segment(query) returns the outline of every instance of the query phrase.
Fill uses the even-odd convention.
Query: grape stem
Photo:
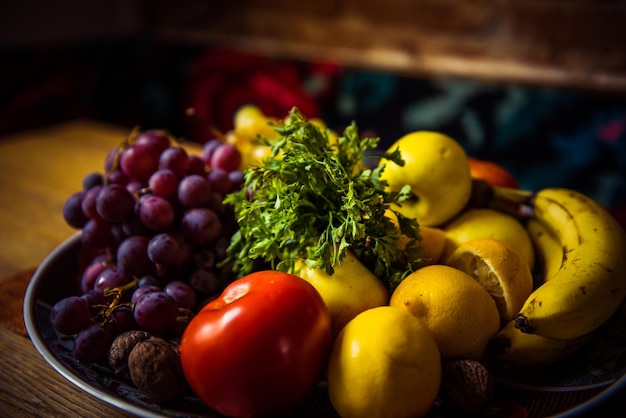
[[[135,126],[124,140],[119,145],[110,168],[104,175],[104,185],[109,184],[109,179],[111,174],[119,169],[120,165],[121,156],[125,149],[129,147],[136,139],[141,131],[140,126]]]
[[[122,306],[127,306],[132,309],[135,303],[121,303],[121,299],[126,292],[136,289],[139,279],[135,278],[126,285],[104,289],[104,295],[106,299],[111,298],[113,299],[107,304],[103,305],[96,305],[102,308],[99,313],[95,317],[97,323],[102,326],[111,321],[111,316],[115,309]]]
[[[222,142],[227,142],[224,133],[223,133],[212,125],[207,121],[199,116],[198,115],[195,108],[191,107],[185,110],[185,115],[196,121],[206,129],[214,136]]]

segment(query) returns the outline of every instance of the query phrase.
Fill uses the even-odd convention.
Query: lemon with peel
[[[387,418],[420,417],[425,416],[432,406],[437,396],[441,380],[441,359],[434,337],[421,321],[403,310],[388,306],[383,306],[364,311],[351,320],[343,329],[335,340],[328,367],[327,389],[332,405],[341,417],[346,418]]]
[[[242,157],[241,169],[246,169],[252,164],[257,164],[270,155],[271,151],[270,147],[257,142],[258,136],[263,136],[271,142],[277,138],[279,134],[274,130],[278,123],[278,119],[265,115],[258,106],[248,104],[240,107],[236,112],[233,118],[234,129],[226,134],[226,140],[237,147],[241,153]]]
[[[244,104],[237,109],[233,117],[233,124],[235,129],[241,129],[241,128],[255,125],[258,121],[266,119],[263,112],[258,106],[251,104]]]
[[[446,260],[445,264],[463,271],[476,279],[490,294],[496,303],[503,325],[509,322],[519,311],[533,289],[533,277],[527,262],[518,250],[499,240],[492,238],[477,238],[461,244]]]
[[[442,229],[436,227],[422,226],[420,229],[420,234],[423,239],[416,242],[417,246],[422,248],[422,252],[420,256],[423,260],[422,267],[439,263],[441,259],[445,245],[446,235]]]
[[[472,239],[490,237],[504,242],[519,251],[527,262],[531,270],[534,268],[535,258],[534,248],[527,230],[516,218],[511,215],[490,208],[473,208],[463,212],[443,227],[446,234],[446,242],[442,260],[446,260],[459,245]]]
[[[461,211],[469,200],[472,188],[472,181],[468,157],[461,145],[452,138],[439,132],[427,131],[416,131],[402,137],[389,147],[388,152],[393,152],[398,148],[404,161],[402,166],[382,158],[379,163],[386,165],[380,178],[387,181],[389,189],[393,191],[400,191],[405,185],[409,185],[415,198],[402,203],[401,207],[393,207],[397,211],[410,218],[416,218],[420,225],[431,226],[438,226],[445,223]]]
[[[278,119],[276,118],[265,115],[261,109],[254,105],[248,104],[240,107],[235,113],[233,119],[234,131],[244,138],[249,140],[254,138],[259,135],[263,135],[269,138],[274,138],[278,136],[274,128],[278,123]]]
[[[446,235],[442,228],[420,225],[419,232],[421,239],[415,241],[415,245],[422,250],[417,254],[422,260],[422,262],[413,268],[419,268],[425,266],[439,263],[443,254],[446,240]],[[399,249],[404,249],[411,238],[404,236],[397,241],[397,245]],[[396,226],[399,229],[397,217],[391,210],[388,210],[385,216],[389,218]],[[415,260],[406,260],[410,263]]]
[[[500,330],[500,316],[494,300],[483,286],[466,273],[449,266],[437,264],[421,268],[412,273],[401,282],[391,295],[390,306],[400,308],[423,320],[434,336],[443,359],[469,359],[480,360],[485,357],[488,341]]]
[[[420,268],[429,265],[437,264],[441,261],[446,241],[446,234],[442,229],[435,227],[421,226],[419,232],[422,240],[415,240],[415,246],[421,249],[418,254],[418,256],[421,260],[421,262],[412,268]],[[399,249],[404,249],[406,245],[410,240],[407,236],[400,239],[397,243]],[[412,260],[407,260],[411,265]]]

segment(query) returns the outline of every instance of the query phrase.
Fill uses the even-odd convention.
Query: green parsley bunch
[[[324,270],[329,274],[333,273],[335,265],[344,259],[348,249],[392,290],[421,261],[416,240],[420,239],[418,221],[405,217],[393,209],[392,204],[399,204],[412,197],[408,186],[397,192],[386,191],[386,181],[380,179],[384,164],[372,169],[365,167],[364,160],[367,152],[376,148],[380,138],[361,138],[354,121],[335,142],[331,143],[328,133],[306,119],[297,108],[292,108],[286,121],[282,121],[274,128],[280,136],[272,144],[261,138],[272,150],[271,155],[257,165],[253,165],[246,170],[244,187],[238,192],[228,195],[223,202],[233,205],[239,227],[231,241],[224,264],[240,277],[254,271],[259,261],[270,268],[285,272],[293,271],[295,260],[302,259],[310,267]],[[380,157],[404,165],[399,150],[389,153],[383,153]],[[394,212],[399,222],[399,230],[386,213],[389,209]],[[399,239],[409,237],[409,242],[403,249],[398,246]]]

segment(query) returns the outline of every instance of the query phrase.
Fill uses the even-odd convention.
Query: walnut
[[[185,393],[186,381],[183,373],[179,355],[176,349],[165,340],[160,338],[150,338],[137,343],[130,353],[128,363],[131,379],[135,385],[147,398],[156,403],[161,404],[173,401],[179,398]]]
[[[471,417],[484,416],[493,396],[493,384],[491,376],[486,367],[478,361],[472,360],[451,360],[444,362],[442,370],[442,381],[440,393],[441,398],[446,408],[450,409],[456,415]]]
[[[151,334],[147,332],[139,330],[132,330],[119,334],[112,343],[108,353],[108,362],[117,375],[124,374],[128,369],[128,358],[131,351],[138,342],[151,338]]]

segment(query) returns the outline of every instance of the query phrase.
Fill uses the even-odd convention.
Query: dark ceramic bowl
[[[206,407],[191,393],[178,403],[164,406],[151,403],[128,381],[117,377],[106,364],[85,365],[78,362],[72,352],[73,338],[57,334],[52,328],[49,318],[50,310],[56,301],[67,296],[80,294],[77,285],[83,251],[80,240],[80,234],[76,234],[58,247],[43,261],[35,273],[28,287],[24,302],[24,317],[27,330],[34,345],[48,363],[60,374],[72,383],[91,395],[120,409],[140,416],[151,417],[175,416],[180,417],[217,417],[220,416]],[[609,403],[615,404],[626,397],[626,360],[622,354],[626,346],[626,309],[622,309],[586,346],[574,355],[563,361],[549,366],[524,368],[499,367],[494,370],[495,394],[509,405],[520,406],[527,411],[529,417],[555,416],[565,418],[597,416],[599,410]],[[324,384],[320,384],[294,415],[298,417],[337,417],[328,399]],[[436,403],[430,417],[447,417],[440,405]]]

